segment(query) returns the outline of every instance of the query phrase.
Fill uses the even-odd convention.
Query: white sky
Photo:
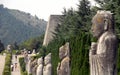
[[[39,18],[44,19],[47,21],[50,15],[53,14],[63,14],[61,13],[63,10],[63,8],[69,9],[68,8],[72,7],[76,9],[77,7],[78,2],[79,4],[79,0],[0,0],[0,4],[3,4],[5,8],[6,7],[12,9],[16,9],[29,13],[31,13],[32,16],[37,15]]]

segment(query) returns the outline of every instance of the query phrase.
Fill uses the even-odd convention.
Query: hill
[[[5,45],[10,44],[14,44],[12,43],[17,42],[19,44],[24,41],[30,38],[36,37],[42,35],[40,34],[44,34],[47,23],[45,20],[41,19],[40,20],[37,16],[33,16],[29,13],[27,13],[17,10],[5,8],[4,7],[3,5],[0,5],[0,39]]]

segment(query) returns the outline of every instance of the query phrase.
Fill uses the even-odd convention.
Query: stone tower
[[[62,18],[64,16],[60,15],[51,15],[49,18],[49,19],[45,33],[43,44],[43,46],[47,46],[50,41],[53,40],[53,36],[54,36],[53,32],[55,32],[55,28],[59,25],[57,24],[61,24]]]

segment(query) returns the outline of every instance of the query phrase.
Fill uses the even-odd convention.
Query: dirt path
[[[4,69],[5,61],[5,57],[7,56],[3,55],[0,55],[0,75],[2,75],[2,73]]]
[[[11,71],[11,75],[22,75],[20,73],[20,69],[19,58],[24,56],[18,55],[16,60],[15,55],[12,55],[12,63],[14,64],[14,68],[12,72]],[[17,68],[15,68],[15,63],[17,63]]]

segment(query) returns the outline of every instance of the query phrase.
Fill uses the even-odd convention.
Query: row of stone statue
[[[51,71],[52,72],[51,58],[51,53],[50,53],[46,56],[45,57],[43,61],[43,57],[39,58],[40,59],[35,59],[35,60],[31,58],[31,56],[26,55],[24,58],[24,60],[26,64],[26,69],[28,73],[28,75],[30,74],[35,75],[52,75]],[[47,73],[49,74],[46,74]]]
[[[43,60],[43,57],[42,57],[38,59],[33,60],[29,55],[28,57],[28,54],[25,55],[24,60],[26,64],[26,69],[28,73],[28,74],[37,75],[52,75],[52,70],[51,57],[51,53],[49,53],[49,54],[45,56]],[[59,57],[61,61],[62,62],[58,63],[58,66],[56,70],[57,70],[57,75],[70,75],[70,52],[69,43],[66,43],[66,44],[60,47],[59,50]]]
[[[110,11],[106,11],[104,10],[102,11],[98,11],[96,15],[94,16],[92,20],[92,24],[93,24],[91,29],[93,36],[97,38],[99,40],[96,42],[92,42],[92,43],[89,53],[90,72],[90,75],[117,75],[117,69],[116,67],[117,63],[116,65],[117,59],[117,51],[118,47],[117,38],[115,33],[114,20],[112,13]],[[61,63],[58,63],[57,71],[57,75],[70,75],[70,52],[69,43],[66,43],[66,44],[59,48],[59,57],[61,61],[59,62]],[[32,75],[52,75],[52,70],[51,57],[51,53],[50,53],[45,57],[44,62],[44,67],[43,64],[43,59],[42,57],[38,59],[38,63],[37,64],[38,66],[36,67],[36,71],[33,71],[37,73]],[[28,73],[31,72],[31,69],[35,69],[33,67],[33,65],[35,65],[34,61],[33,63],[29,63],[30,61],[28,63],[28,67],[31,67],[29,68],[28,69]]]

